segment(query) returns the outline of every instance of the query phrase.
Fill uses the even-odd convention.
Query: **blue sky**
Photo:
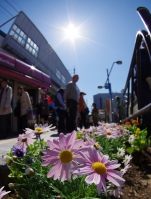
[[[136,32],[145,28],[139,16],[136,11],[138,7],[143,6],[147,8],[151,11],[151,0],[72,0],[0,0],[0,24],[1,24],[13,16],[18,13],[6,2],[10,2],[18,11],[22,10],[33,22],[41,32],[55,51],[71,74],[73,75],[74,69],[80,78],[78,84],[79,90],[86,92],[85,100],[90,108],[93,101],[93,95],[100,93],[106,93],[109,91],[105,89],[98,89],[97,86],[103,86],[107,78],[106,68],[110,69],[113,62],[120,60],[124,63],[121,65],[114,64],[114,66],[110,76],[110,80],[112,87],[112,92],[119,92],[124,88],[130,65],[135,42]],[[80,37],[76,38],[73,43],[70,39],[63,40],[65,34],[62,29],[66,29],[71,22],[75,27],[79,27],[79,33]],[[9,26],[9,24],[2,27],[2,30],[6,32]]]

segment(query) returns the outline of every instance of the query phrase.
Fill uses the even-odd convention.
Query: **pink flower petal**
[[[95,173],[94,174],[94,180],[93,181],[96,185],[100,183],[101,176],[99,174]]]
[[[59,166],[57,172],[55,172],[54,177],[53,179],[56,180],[60,178],[62,169],[62,166],[60,162],[61,167],[60,165],[60,168]]]
[[[118,187],[120,186],[120,185],[117,180],[116,180],[109,175],[107,175],[106,178],[112,183]]]
[[[94,173],[94,171],[90,166],[86,166],[84,167],[79,169],[81,175],[83,175],[87,174],[88,175]]]
[[[66,148],[67,145],[66,144],[66,139],[63,133],[60,133],[59,138],[59,145],[61,150],[67,149]]]
[[[102,158],[101,162],[104,164],[106,164],[108,162],[109,156],[108,155],[104,155]]]
[[[100,194],[102,190],[102,181],[100,179],[100,182],[97,186],[98,195],[100,195]]]
[[[57,152],[59,151],[49,150],[46,149],[41,151],[45,154],[47,154],[51,156],[51,155],[56,156],[58,156],[59,153]],[[42,155],[42,157],[43,157],[43,156]]]
[[[47,175],[47,178],[49,178],[55,175],[58,171],[59,169],[60,171],[60,166],[62,169],[62,165],[58,160],[58,163],[50,169]]]
[[[76,133],[77,135],[76,131],[74,131],[68,135],[70,135],[71,136],[67,136],[66,142],[67,140],[67,145],[69,148],[69,145],[71,149],[72,148],[76,140]]]
[[[107,170],[112,169],[114,169],[120,167],[121,164],[113,164],[115,165],[111,165],[107,166]]]
[[[102,185],[105,193],[105,195],[107,195],[106,184],[106,182],[104,176],[101,176]]]
[[[96,174],[92,173],[91,175],[87,176],[85,180],[88,184],[92,184],[94,181],[94,175]]]
[[[65,176],[68,182],[69,180],[70,182],[71,174],[71,170],[70,172],[71,164],[70,162],[69,164],[65,164],[64,166],[65,168],[65,172],[66,176]]]
[[[47,140],[47,144],[51,149],[55,148],[59,148],[58,147],[59,144],[57,144],[49,140]],[[58,143],[59,143],[59,142],[58,141]]]
[[[118,175],[117,174],[116,175],[114,171],[112,172],[108,171],[107,174],[108,175],[117,179],[121,180],[122,181],[126,181]]]
[[[77,139],[79,140],[76,140],[73,146],[73,149],[76,149],[81,147],[82,145],[83,147],[83,143],[84,143],[82,139]]]

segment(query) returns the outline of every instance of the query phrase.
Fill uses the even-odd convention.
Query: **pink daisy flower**
[[[109,161],[108,158],[110,158],[106,155],[101,156],[96,150],[95,148],[90,147],[88,150],[89,156],[86,155],[81,153],[81,157],[82,155],[85,161],[85,165],[81,168],[80,168],[73,172],[74,174],[81,175],[88,175],[85,180],[88,184],[92,184],[93,183],[97,185],[97,190],[99,195],[100,194],[102,190],[103,187],[105,194],[107,194],[106,181],[106,179],[115,185],[115,186],[120,187],[120,181],[126,181],[121,177],[122,175],[120,171],[114,170],[120,166],[120,164],[116,164],[119,162],[116,160]]]
[[[66,136],[65,137],[63,133],[60,133],[59,138],[59,140],[55,140],[55,139],[52,141],[48,140],[47,143],[50,148],[50,150],[45,150],[41,151],[46,155],[42,156],[42,158],[44,161],[42,164],[42,166],[47,166],[51,165],[53,166],[48,173],[47,176],[49,178],[53,176],[53,178],[54,180],[59,179],[62,181],[66,180],[70,181],[71,175],[71,169],[76,166],[83,161],[83,159],[79,154],[78,152],[83,144],[83,140],[81,139],[76,140],[76,133],[74,130],[73,132],[69,134]]]
[[[112,195],[116,198],[120,198],[121,196],[122,194],[123,196],[123,191],[124,183],[123,181],[120,185],[122,186],[118,187],[114,187],[116,186],[109,188],[111,189],[110,194],[111,195]]]
[[[16,148],[21,148],[24,152],[26,149],[26,148],[34,142],[35,142],[35,140],[36,136],[32,133],[29,133],[25,132],[25,134],[19,134],[18,141],[14,146]]]
[[[3,190],[4,186],[0,188],[0,199],[2,199],[4,195],[6,195],[12,191],[9,191],[7,192]]]
[[[50,131],[53,127],[54,128],[53,126],[52,128],[52,124],[50,125],[49,126],[47,122],[46,124],[42,125],[43,124],[38,124],[40,125],[36,124],[34,126],[34,130],[33,130],[29,128],[25,128],[26,133],[35,133],[39,132],[40,133],[41,132],[42,133]]]
[[[116,139],[118,137],[117,132],[118,131],[112,128],[106,128],[108,129],[104,129],[104,134],[106,137],[107,138],[111,138]]]
[[[87,135],[86,134],[86,139],[87,139],[84,143],[85,146],[94,146],[97,150],[102,151],[103,149],[97,141],[93,138],[91,138]]]

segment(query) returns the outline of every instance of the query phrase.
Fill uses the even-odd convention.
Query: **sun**
[[[73,42],[77,37],[79,37],[78,27],[77,29],[73,24],[69,24],[68,28],[65,30],[66,38],[70,38]]]

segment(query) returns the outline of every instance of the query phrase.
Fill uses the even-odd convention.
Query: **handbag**
[[[86,107],[85,110],[85,114],[88,115],[89,113],[90,112],[88,107]]]
[[[20,100],[18,100],[17,104],[14,110],[14,116],[16,117],[20,116],[21,112],[21,109]]]

